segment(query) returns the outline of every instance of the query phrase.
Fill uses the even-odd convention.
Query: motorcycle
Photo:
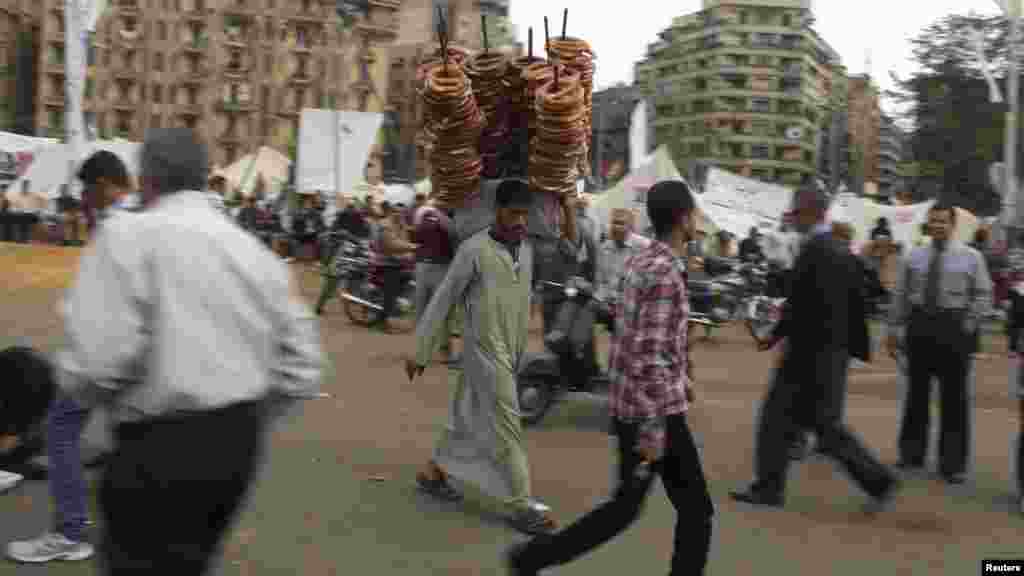
[[[335,258],[339,262],[343,276],[341,297],[346,314],[352,323],[362,326],[368,326],[377,324],[383,311],[383,286],[384,278],[381,270],[371,262],[368,243],[364,241],[363,245],[358,247],[355,254],[351,252],[345,253],[344,247],[340,248]],[[404,266],[399,273],[401,286],[398,292],[392,317],[389,319],[393,328],[401,333],[411,332],[415,327],[415,283],[413,271]]]
[[[594,325],[599,322],[611,326],[614,303],[596,296],[591,284],[578,277],[573,277],[565,284],[545,282],[543,287],[561,294],[559,314],[550,331],[544,337],[545,350],[535,353],[526,353],[517,377],[517,393],[522,422],[529,427],[540,422],[554,404],[570,392],[607,393],[609,379],[597,369],[596,356],[593,344]],[[705,324],[705,320],[691,317],[690,324]]]
[[[784,298],[772,296],[771,283],[772,272],[766,265],[754,262],[740,263],[719,259],[715,270],[718,274],[708,278],[689,281],[691,314],[704,322],[706,338],[710,338],[714,329],[735,321],[742,321],[755,341],[763,339],[779,320]]]

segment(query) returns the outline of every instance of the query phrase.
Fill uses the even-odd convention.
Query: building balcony
[[[65,99],[63,95],[59,96],[55,95],[49,95],[43,98],[43,103],[45,107],[50,108],[56,108],[61,109],[65,107]]]
[[[202,116],[204,109],[203,105],[196,103],[187,103],[178,105],[177,113],[182,116],[187,117],[197,117]]]
[[[226,66],[223,70],[224,78],[243,80],[248,77],[250,70],[248,66]]]
[[[226,16],[233,18],[231,19],[238,18],[244,20],[252,18],[256,11],[253,6],[246,2],[239,0],[225,2],[221,9],[222,13]]]
[[[122,112],[135,112],[139,106],[139,103],[128,97],[121,97],[114,100],[112,104],[113,109]]]
[[[302,107],[304,106],[293,103],[287,103],[282,105],[278,113],[280,116],[289,117],[297,117],[300,115]]]
[[[131,0],[123,0],[122,2],[118,2],[116,6],[117,13],[124,16],[139,16],[140,12],[140,8],[138,4]]]
[[[227,146],[237,146],[242,144],[243,140],[237,133],[226,132],[218,136],[217,141],[221,144]]]
[[[222,101],[217,104],[217,109],[219,112],[232,113],[247,113],[251,112],[255,109],[255,105],[251,102],[233,101],[226,102]]]
[[[207,13],[203,10],[196,9],[181,13],[186,21],[191,22],[206,22],[207,18]]]
[[[60,14],[63,15],[65,10],[64,2],[55,2],[51,7],[51,11],[56,14]]]
[[[396,11],[400,10],[402,4],[401,0],[368,0],[367,4],[371,7],[376,7],[390,9]],[[496,5],[507,8],[508,4],[507,0],[489,0],[489,1],[480,1],[481,6],[490,5]]]
[[[125,82],[135,82],[139,74],[139,73],[136,69],[128,67],[119,67],[114,70],[114,75],[115,79]]]
[[[63,33],[63,27],[61,33],[53,36],[50,40],[52,44],[63,47],[65,44],[65,39]]]
[[[328,12],[322,7],[316,4],[311,3],[308,7],[290,5],[287,9],[283,11],[283,17],[294,22],[299,22],[319,24],[323,23],[327,19],[332,12]]]
[[[301,54],[308,54],[312,52],[312,42],[307,40],[303,42],[297,42],[289,48],[294,52]]]
[[[309,85],[312,81],[312,77],[307,73],[303,71],[296,73],[289,77],[288,82],[295,85]]]
[[[384,42],[390,41],[396,39],[398,35],[399,26],[397,22],[386,25],[382,25],[363,21],[359,21],[355,27],[357,32],[372,39]]]

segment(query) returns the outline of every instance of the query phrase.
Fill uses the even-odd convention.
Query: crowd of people
[[[825,223],[830,196],[816,187],[797,190],[781,241],[773,245],[754,230],[733,249],[734,238],[722,233],[711,243],[698,228],[695,196],[684,181],[659,182],[647,193],[648,234],[636,234],[636,212],[614,209],[604,237],[580,200],[563,197],[552,231],[531,228],[534,194],[524,181],[510,177],[496,186],[493,223],[460,238],[452,210],[420,195],[410,207],[340,198],[334,219],[326,223],[320,196],[308,196],[286,225],[255,195],[233,213],[225,207],[225,181],[207,178],[205,149],[188,129],[153,130],[142,147],[142,172],[135,192],[122,162],[112,154],[99,152],[82,165],[83,199],[97,219],[74,282],[61,307],[67,340],[51,361],[24,347],[0,352],[0,365],[22,375],[21,395],[0,406],[0,489],[33,474],[29,460],[43,450],[48,457],[49,488],[57,511],[54,527],[40,537],[8,544],[7,556],[25,562],[87,559],[97,554],[84,532],[89,519],[80,440],[86,420],[99,407],[111,413],[116,450],[103,460],[99,557],[105,574],[205,574],[260,465],[267,427],[302,400],[318,397],[323,360],[316,318],[337,289],[327,231],[368,242],[386,294],[380,326],[386,330],[401,274],[413,269],[416,282],[417,337],[402,367],[410,380],[420,377],[441,350],[456,395],[446,426],[414,482],[422,492],[448,502],[463,498],[451,477],[472,484],[504,505],[510,526],[533,539],[508,550],[506,561],[511,575],[528,576],[571,561],[622,533],[638,516],[657,476],[678,514],[670,574],[702,574],[708,561],[715,509],[686,415],[697,400],[697,379],[691,359],[689,280],[720,257],[773,261],[786,272],[783,318],[759,348],[783,350],[760,411],[754,482],[730,494],[734,500],[757,506],[784,506],[788,467],[812,435],[820,454],[835,459],[869,497],[867,509],[876,514],[897,496],[901,476],[881,463],[844,422],[846,385],[850,359],[871,360],[866,278],[873,276],[890,295],[884,349],[906,359],[907,395],[899,438],[900,468],[919,469],[926,465],[931,379],[938,379],[941,399],[939,473],[950,484],[964,483],[970,442],[967,381],[980,323],[991,306],[993,287],[989,254],[952,240],[956,211],[939,202],[928,213],[929,244],[899,249],[882,221],[866,247],[855,255],[852,227]],[[564,529],[532,492],[515,380],[526,350],[532,309],[539,308],[546,334],[556,321],[558,300],[546,297],[543,282],[563,283],[570,277],[584,278],[609,308],[610,355],[599,370],[607,372],[619,478],[611,499]],[[324,268],[324,287],[315,307],[300,301],[283,258],[308,257]],[[1024,306],[1015,303],[1009,324],[1019,332]],[[455,334],[462,336],[458,355],[453,348]]]

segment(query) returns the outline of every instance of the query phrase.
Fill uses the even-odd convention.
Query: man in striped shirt
[[[568,563],[624,531],[638,516],[656,473],[660,476],[678,516],[670,575],[677,576],[699,574],[704,572],[711,540],[713,508],[697,450],[686,420],[686,410],[694,398],[687,332],[689,309],[686,287],[686,248],[695,231],[695,202],[689,187],[681,181],[663,181],[649,190],[647,207],[657,240],[627,262],[623,279],[622,301],[618,308],[610,362],[611,397],[610,408],[619,447],[619,482],[612,499],[559,533],[538,538],[512,549],[507,555],[508,572],[514,576],[534,576],[547,567]]]

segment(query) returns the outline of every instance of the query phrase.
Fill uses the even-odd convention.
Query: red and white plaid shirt
[[[616,328],[612,337],[609,367],[611,386],[610,410],[614,418],[629,422],[639,422],[685,412],[688,407],[686,392],[690,382],[687,376],[687,338],[689,311],[685,259],[676,256],[664,242],[655,241],[649,247],[628,258],[622,278],[621,300],[616,311]],[[654,431],[643,440],[663,446],[663,431]]]

